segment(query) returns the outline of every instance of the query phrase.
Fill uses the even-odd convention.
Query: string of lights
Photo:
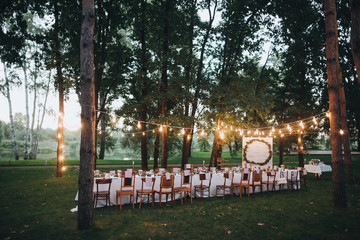
[[[239,136],[257,136],[272,137],[276,138],[276,136],[283,137],[294,134],[300,134],[309,133],[308,129],[313,128],[318,125],[325,117],[330,118],[330,112],[324,112],[313,116],[298,120],[287,123],[277,125],[260,127],[256,128],[246,128],[242,129],[237,126],[223,122],[217,127],[220,135],[219,135],[221,139],[225,139],[225,135],[229,132],[234,132],[239,134]],[[124,133],[122,133],[122,136],[129,135],[133,136],[140,135],[146,135],[146,133],[151,132],[155,133],[157,131],[162,132],[164,128],[168,128],[170,132],[174,129],[179,131],[178,136],[185,135],[187,129],[196,132],[201,136],[205,136],[212,132],[216,130],[215,128],[204,128],[186,127],[167,124],[164,124],[147,121],[132,119],[136,128],[140,130],[142,124],[146,124],[155,127],[150,130]],[[122,118],[122,116],[114,115],[104,111],[99,111],[100,113],[109,115],[112,120],[113,125],[117,123],[118,119]],[[340,134],[344,134],[343,130],[340,130]]]

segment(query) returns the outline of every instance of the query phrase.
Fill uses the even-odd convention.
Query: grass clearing
[[[308,190],[258,194],[254,197],[246,198],[232,197],[206,199],[202,201],[195,199],[192,206],[187,198],[183,207],[177,200],[173,208],[164,205],[161,209],[155,203],[155,209],[151,209],[151,204],[144,204],[141,210],[137,209],[133,210],[129,205],[125,205],[122,212],[116,207],[96,209],[95,214],[96,228],[90,231],[78,232],[76,228],[77,224],[77,214],[69,211],[77,205],[74,200],[77,189],[78,168],[69,168],[60,179],[55,177],[55,168],[44,168],[26,169],[19,168],[15,169],[0,169],[0,192],[1,196],[0,207],[0,239],[307,239],[357,239],[360,235],[360,186],[347,186],[348,210],[333,209],[331,173],[326,173],[321,181],[315,180],[313,173],[308,175]],[[354,161],[354,173],[357,180],[360,176],[360,157]]]

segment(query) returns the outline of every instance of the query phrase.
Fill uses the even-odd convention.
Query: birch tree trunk
[[[43,105],[41,120],[40,119],[40,108],[39,111],[38,121],[36,134],[35,136],[33,145],[31,147],[31,152],[33,157],[35,157],[32,159],[36,159],[37,155],[39,141],[40,139],[40,135],[46,111],[47,99],[48,99],[49,87],[51,80],[51,72],[49,73],[49,77],[47,85],[45,99]]]
[[[81,122],[82,126],[81,131],[80,160],[80,167],[78,183],[79,187],[78,212],[78,230],[90,229],[94,227],[94,221],[93,210],[94,206],[93,193],[93,173],[96,153],[95,148],[96,144],[95,139],[96,132],[95,131],[96,117],[95,104],[95,82],[93,69],[94,65],[94,48],[93,44],[94,26],[94,20],[95,16],[94,7],[94,0],[82,0],[82,16],[80,48],[80,77],[81,99]]]
[[[18,147],[16,139],[14,123],[12,111],[12,107],[10,91],[9,81],[7,75],[7,70],[5,62],[4,64],[3,62],[5,80],[6,90],[6,97],[8,101],[9,109],[9,114],[11,130],[13,144],[14,150],[15,160],[19,160],[19,156]]]
[[[28,148],[29,130],[29,124],[30,120],[29,111],[28,92],[28,83],[26,67],[26,63],[25,62],[23,66],[24,78],[25,95],[25,99],[26,117],[26,124],[24,140],[24,158],[25,160],[28,159]]]
[[[34,81],[34,91],[33,107],[32,116],[32,121],[30,131],[30,144],[31,148],[29,156],[30,159],[36,159],[37,153],[37,146],[36,148],[36,152],[34,149],[35,142],[33,142],[37,140],[35,140],[34,131],[35,117],[37,98],[37,74],[35,74],[33,79]]]
[[[335,0],[325,0],[325,20],[326,42],[326,52],[327,66],[328,86],[329,100],[330,122],[330,134],[332,150],[332,167],[333,173],[332,177],[333,185],[333,202],[335,207],[342,208],[346,208],[347,204],[345,189],[345,185],[343,169],[342,152],[341,145],[339,108],[338,83],[338,71],[337,67],[338,61],[338,40]]]

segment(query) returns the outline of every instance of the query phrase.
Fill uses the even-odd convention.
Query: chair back
[[[211,183],[212,175],[211,171],[210,173],[203,173],[199,174],[199,178],[201,183],[200,185],[202,186],[205,185],[208,180],[208,182],[207,186],[209,186],[210,188]],[[205,181],[205,184],[204,183]]]
[[[294,170],[292,171],[291,172],[291,180],[293,181],[297,181],[298,180],[298,176],[299,172],[300,171]]]
[[[192,172],[193,168],[193,165],[191,164],[185,164],[184,169],[187,170],[191,170]]]
[[[277,171],[271,170],[273,171],[268,171],[267,174],[267,179],[268,181],[272,181],[275,182],[276,172]]]
[[[244,168],[246,169],[241,169],[241,179],[240,184],[243,185],[249,185],[250,183],[250,178],[251,172],[249,168]]]
[[[107,192],[110,193],[111,183],[112,183],[112,179],[96,179],[96,184],[97,194],[99,191],[99,185],[108,185],[108,189]]]
[[[224,180],[224,187],[227,186],[231,186],[232,186],[233,182],[234,176],[233,172],[226,172],[223,174]],[[227,182],[230,182],[230,184],[228,185]]]
[[[190,189],[192,186],[192,171],[188,170],[185,170],[181,172],[181,186],[179,187],[183,187],[183,185],[190,185]]]
[[[174,179],[175,179],[174,175],[168,175],[168,176],[165,174],[161,176],[160,187],[161,188],[173,188],[174,186]]]
[[[217,160],[217,167],[220,168],[221,168],[224,162],[224,158],[220,157],[218,157]]]
[[[262,182],[262,172],[259,170],[255,170],[252,172],[253,182]]]
[[[151,189],[152,191],[154,190],[154,186],[156,179],[155,177],[149,177],[151,178],[143,177],[142,176],[141,181],[142,181],[141,190],[146,189]],[[145,189],[144,187],[145,184]]]
[[[284,171],[280,170],[280,178],[283,178],[288,179],[288,171]]]
[[[134,189],[135,185],[135,172],[131,171],[129,172],[131,173],[127,172],[129,173],[123,172],[121,174],[121,186],[120,190],[122,190],[124,188],[130,188]]]

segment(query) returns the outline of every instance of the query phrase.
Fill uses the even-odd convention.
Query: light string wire
[[[237,126],[223,122],[221,123],[221,127],[225,126],[225,129],[220,129],[220,126],[217,126],[221,136],[220,137],[224,136],[224,131],[229,132],[227,131],[239,132],[241,136],[251,136],[255,135],[262,136],[269,135],[269,137],[279,135],[282,137],[293,134],[304,134],[305,132],[305,126],[312,122],[311,127],[318,125],[321,121],[323,119],[330,116],[329,110],[312,116],[287,123],[276,125],[254,128],[245,128],[243,129]],[[169,128],[170,132],[173,129],[181,129],[181,132],[177,135],[185,134],[185,130],[197,131],[201,136],[206,135],[210,131],[215,131],[215,128],[199,128],[191,127],[173,126],[175,125],[157,123],[149,121],[143,121],[130,118],[130,121],[137,122],[137,128],[140,129],[142,124],[146,124],[151,125],[156,127],[145,131],[130,132],[121,134],[122,136],[129,135],[135,136],[136,135],[143,134],[143,135],[149,132],[162,131],[162,128]],[[125,117],[116,115],[103,111],[97,110],[99,113],[108,115],[112,119],[111,122],[115,125],[119,119]],[[297,132],[294,130],[297,129]],[[213,124],[216,122],[212,122]],[[310,131],[306,131],[308,133]]]

